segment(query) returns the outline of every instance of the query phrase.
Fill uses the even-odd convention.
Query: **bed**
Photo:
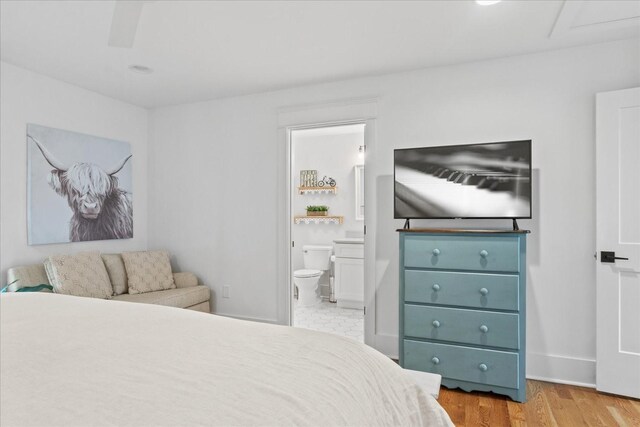
[[[433,397],[422,391],[400,367],[380,353],[349,338],[296,328],[244,321],[169,307],[40,293],[24,294],[3,294],[0,300],[0,425],[5,426],[100,426],[104,425],[163,426],[219,425],[224,426],[275,426],[288,425],[321,426],[341,425],[358,426],[390,425],[413,426],[451,426],[450,418]]]

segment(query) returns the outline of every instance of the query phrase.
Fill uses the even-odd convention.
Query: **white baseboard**
[[[263,323],[276,324],[280,324],[277,319],[272,319],[256,317],[244,316],[215,312],[213,314],[225,317],[236,318],[234,319],[244,320]]]
[[[526,378],[531,379],[584,387],[595,388],[596,376],[596,361],[592,359],[587,359],[536,353],[527,353],[527,367]]]

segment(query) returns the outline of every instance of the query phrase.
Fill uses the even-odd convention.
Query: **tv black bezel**
[[[394,149],[393,176],[393,186],[394,192],[393,199],[394,219],[445,219],[532,219],[533,197],[533,187],[532,164],[532,139],[524,140],[500,141],[495,142],[462,144],[445,145],[433,146],[417,147]],[[521,143],[524,142],[529,142],[529,160],[530,192],[531,196],[529,206],[529,216],[503,216],[479,217],[475,216],[469,217],[456,217],[452,216],[448,217],[428,217],[420,216],[416,217],[396,216],[396,152],[399,151],[415,150],[419,149],[463,147],[511,143]]]

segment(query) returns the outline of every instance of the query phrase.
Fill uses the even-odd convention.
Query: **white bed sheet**
[[[410,426],[439,426],[452,425],[446,413],[433,397],[423,392],[400,367],[380,353],[349,338],[301,329],[236,320],[209,314],[153,305],[83,298],[52,294],[5,294],[0,299],[0,425],[5,426],[96,426],[100,425],[165,426],[215,425],[226,426],[328,426],[337,425],[360,426],[387,425]]]

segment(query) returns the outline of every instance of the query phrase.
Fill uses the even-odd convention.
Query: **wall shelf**
[[[311,187],[302,186],[298,187],[299,194],[336,194],[337,192],[337,186],[333,187],[328,186],[322,187]]]
[[[338,225],[343,223],[343,216],[294,216],[294,224],[338,224]]]

